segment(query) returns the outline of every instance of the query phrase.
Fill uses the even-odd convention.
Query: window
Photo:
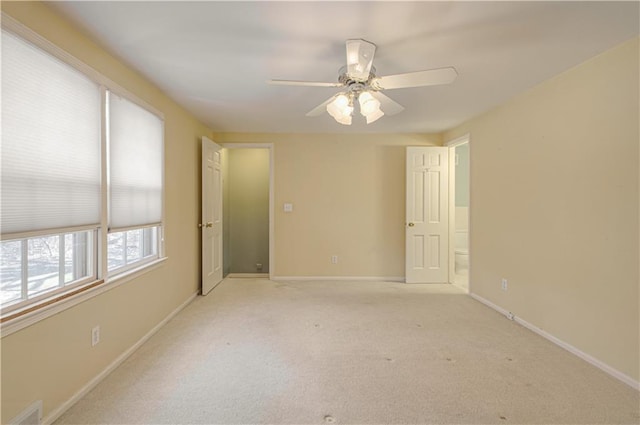
[[[152,227],[148,228],[119,232],[113,232],[108,235],[108,270],[111,271],[123,268],[129,268],[134,265],[155,259],[158,255],[158,227]]]
[[[2,188],[0,195],[0,298],[3,315],[87,287],[158,259],[162,254],[163,140],[163,121],[161,116],[112,82],[3,16],[1,52],[2,90],[1,107],[2,117],[0,177]]]
[[[93,255],[94,231],[83,231],[0,242],[0,272],[2,284],[1,298],[3,307],[8,306],[19,306],[29,302],[47,297],[95,280],[95,267]]]
[[[108,109],[109,185],[109,225],[108,248],[108,271],[123,269],[157,258],[157,246],[159,226],[162,220],[162,153],[163,131],[162,121],[156,116],[127,99],[108,93],[107,105]]]

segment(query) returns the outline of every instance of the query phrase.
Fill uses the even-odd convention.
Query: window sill
[[[126,271],[109,278],[105,282],[94,287],[59,301],[47,305],[47,300],[42,302],[43,306],[33,311],[26,313],[0,324],[0,338],[3,338],[38,322],[61,312],[130,281],[151,271],[162,265],[167,259],[167,257],[162,257],[135,268]],[[95,282],[88,285],[95,284]]]

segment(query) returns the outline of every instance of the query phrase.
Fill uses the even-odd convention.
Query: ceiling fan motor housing
[[[373,80],[376,78],[375,71],[376,71],[374,67],[372,67],[367,79],[366,80],[362,80],[354,78],[348,74],[346,65],[339,69],[339,76],[338,81],[346,87],[347,87],[350,92],[357,94],[363,91],[368,90],[375,90],[372,85]]]

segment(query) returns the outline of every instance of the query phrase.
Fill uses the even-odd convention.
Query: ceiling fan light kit
[[[338,123],[351,126],[354,107],[357,99],[361,114],[369,125],[386,114],[390,116],[400,112],[405,108],[380,92],[383,90],[448,84],[454,81],[457,76],[457,71],[452,67],[385,76],[376,76],[376,68],[372,66],[376,48],[375,44],[361,39],[351,39],[346,41],[346,47],[347,65],[339,70],[338,83],[312,82],[288,80],[270,80],[269,84],[321,87],[345,87],[346,91],[341,92],[333,96],[306,114],[308,116],[319,116],[326,110]]]
[[[326,111],[339,123],[345,125],[351,125],[354,108],[355,100],[357,98],[361,115],[365,118],[368,124],[373,122],[383,116],[384,112],[381,109],[381,103],[368,91],[360,92],[346,92],[337,94],[326,106]]]
[[[335,120],[341,124],[347,125],[351,125],[352,122],[353,102],[346,94],[338,94],[326,107],[327,111]]]
[[[382,117],[384,113],[381,108],[381,102],[377,99],[368,91],[363,91],[365,92],[360,93],[359,98],[360,112],[366,119],[367,124],[371,123]]]

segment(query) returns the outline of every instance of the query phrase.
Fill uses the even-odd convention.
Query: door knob
[[[213,223],[211,222],[207,222],[205,226],[205,227],[209,228],[213,227]]]
[[[415,224],[411,222],[409,224],[408,222],[408,227],[414,227]]]

